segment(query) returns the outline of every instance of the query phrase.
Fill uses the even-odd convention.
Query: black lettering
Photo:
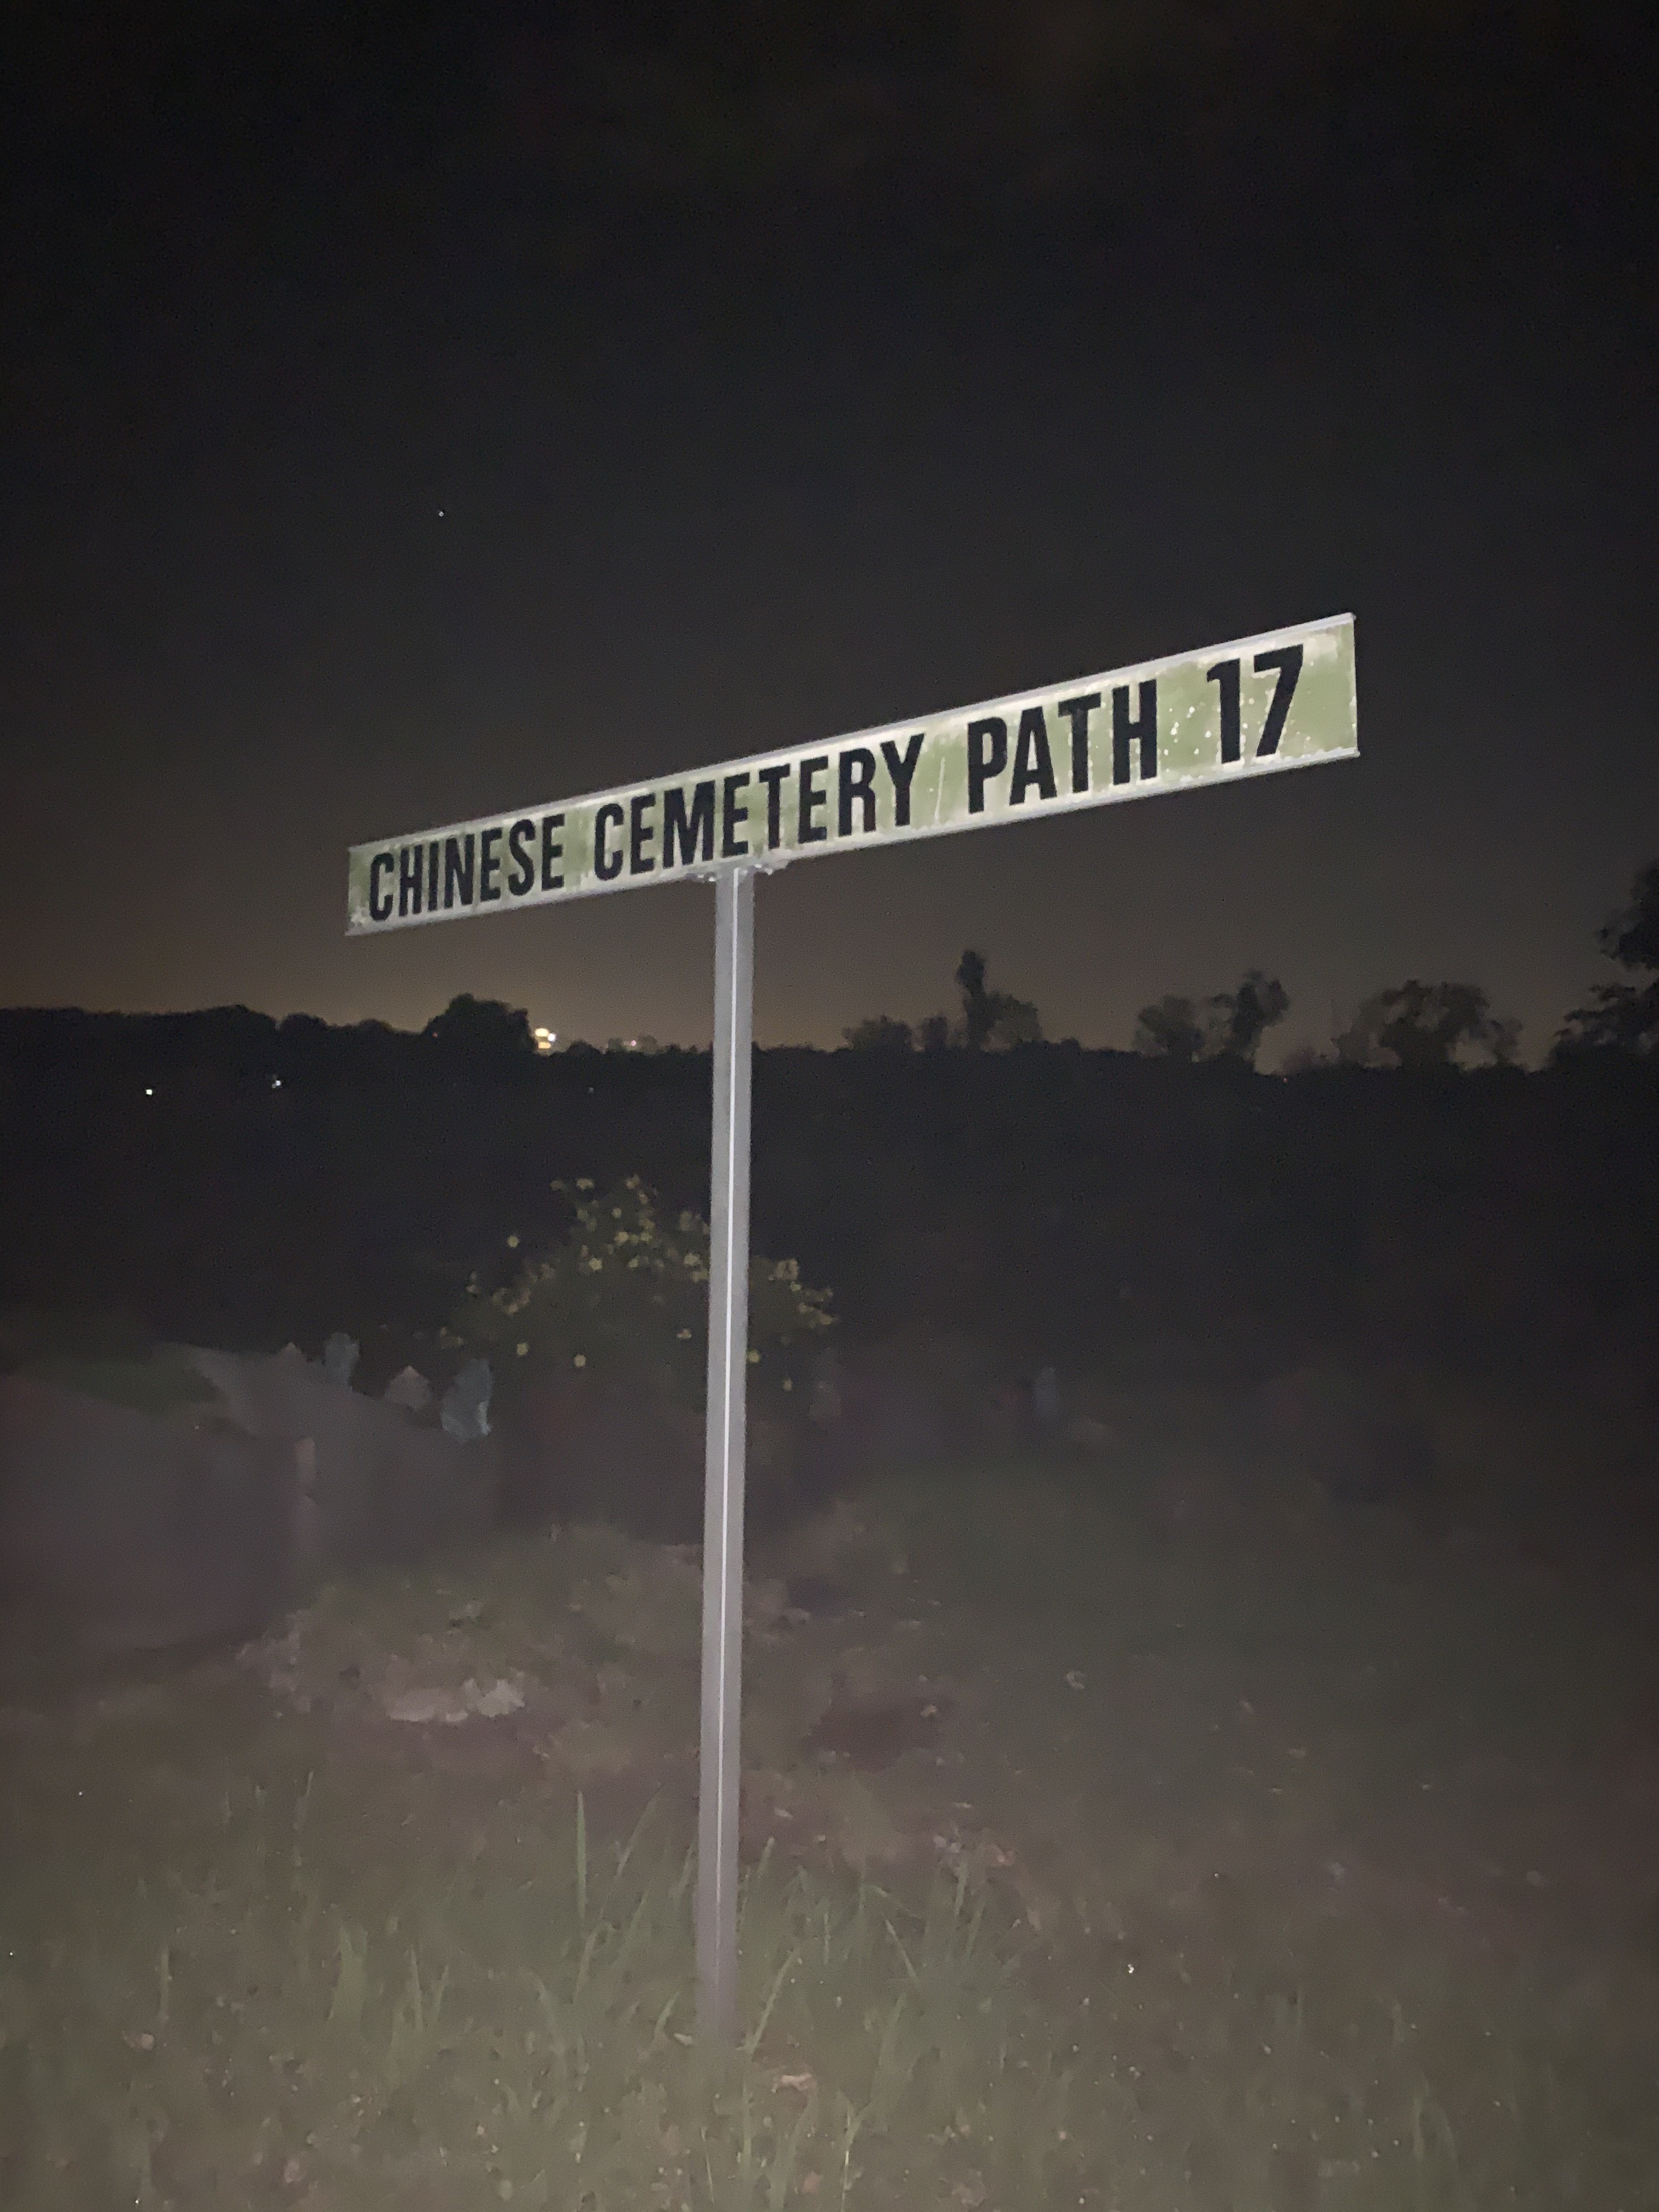
[[[464,907],[474,904],[476,852],[474,833],[467,832],[462,840],[453,837],[444,840],[444,909],[450,910],[458,901]]]
[[[1129,713],[1129,690],[1126,685],[1113,688],[1113,783],[1121,784],[1131,781],[1130,755],[1132,741],[1139,739],[1139,779],[1144,781],[1157,777],[1158,769],[1157,715],[1157,680],[1149,678],[1139,685],[1139,715],[1132,721]]]
[[[862,832],[868,834],[876,828],[876,805],[874,786],[876,759],[874,753],[861,746],[845,749],[838,757],[839,808],[838,816],[838,835],[844,838],[853,834],[853,811],[855,800],[860,804]]]
[[[524,818],[512,824],[507,836],[508,853],[514,866],[507,878],[507,889],[512,896],[521,897],[530,891],[535,881],[535,869],[529,842],[535,832],[534,819]]]
[[[398,862],[398,909],[400,919],[422,913],[424,866],[424,851],[421,846],[401,848]]]
[[[814,757],[801,763],[798,770],[799,798],[799,801],[798,843],[801,845],[826,841],[828,835],[827,828],[815,824],[812,819],[814,811],[826,804],[827,795],[818,788],[817,781],[829,768],[829,756]]]
[[[1255,657],[1254,667],[1257,674],[1277,671],[1278,679],[1256,752],[1257,758],[1276,753],[1303,665],[1304,647],[1299,643],[1262,652]]]
[[[437,911],[439,901],[439,885],[441,841],[432,840],[428,848],[428,876],[427,895],[427,908],[429,914]]]
[[[725,777],[722,795],[722,827],[721,857],[739,857],[748,854],[749,848],[746,839],[739,842],[736,835],[738,825],[749,819],[746,807],[737,806],[737,793],[750,782],[750,775],[744,772]]]
[[[1206,680],[1218,685],[1220,712],[1220,758],[1223,764],[1237,762],[1241,757],[1241,666],[1237,657],[1218,662],[1206,671]]]
[[[390,873],[396,866],[394,855],[388,852],[376,854],[371,864],[369,873],[369,908],[371,920],[377,923],[390,920],[393,911],[393,897],[389,887],[385,892],[383,904],[380,884],[382,869]]]
[[[492,848],[498,847],[504,832],[501,825],[495,825],[480,834],[478,896],[480,903],[498,902],[502,895],[499,881],[502,863],[499,851]]]
[[[564,881],[561,863],[563,856],[562,840],[555,838],[553,832],[564,827],[566,815],[562,811],[544,815],[540,821],[540,889],[544,892],[563,888]]]
[[[603,805],[597,810],[594,823],[594,872],[601,881],[612,881],[620,874],[625,856],[620,846],[613,854],[607,850],[607,832],[611,826],[621,830],[624,823],[624,811],[621,805],[612,802]]]
[[[893,785],[895,803],[894,821],[896,827],[908,826],[911,819],[911,787],[925,737],[925,732],[918,732],[909,739],[902,756],[895,740],[882,740],[881,752]]]
[[[781,842],[781,783],[791,772],[789,763],[770,764],[758,771],[757,779],[767,787],[767,838],[769,850],[777,850]]]
[[[968,729],[969,763],[969,801],[970,813],[984,811],[986,781],[1004,773],[1007,764],[1007,732],[1006,720],[993,716],[969,723]],[[985,748],[988,738],[989,751]]]
[[[700,782],[694,787],[691,807],[688,816],[684,787],[671,787],[665,793],[662,839],[663,864],[665,868],[676,864],[675,847],[678,840],[679,865],[690,865],[696,857],[699,841],[704,862],[713,859],[715,787],[713,780]]]
[[[1056,787],[1044,715],[1040,707],[1033,706],[1022,710],[1016,748],[1010,799],[1011,805],[1023,805],[1027,790],[1034,784],[1038,787],[1042,799],[1051,799],[1056,796]]]
[[[645,818],[647,812],[655,807],[658,797],[654,792],[635,794],[630,803],[629,874],[635,875],[654,872],[655,860],[647,855],[647,848],[655,840],[655,829]]]
[[[1059,702],[1057,711],[1070,722],[1072,787],[1073,795],[1085,793],[1090,788],[1090,769],[1088,730],[1090,715],[1101,706],[1101,694],[1081,695]]]

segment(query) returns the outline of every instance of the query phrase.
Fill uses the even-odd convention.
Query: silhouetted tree
[[[1213,1022],[1212,1034],[1218,1030],[1218,1056],[1237,1060],[1254,1067],[1266,1032],[1285,1018],[1291,1002],[1282,983],[1256,969],[1247,971],[1235,993],[1218,994],[1208,1002]]]
[[[1133,1049],[1148,1057],[1163,1058],[1189,1066],[1203,1056],[1206,1039],[1195,1002],[1189,997],[1168,994],[1164,998],[1140,1010],[1133,1038]]]
[[[961,1040],[971,1051],[1042,1041],[1041,1019],[1035,1004],[988,988],[985,956],[970,948],[963,953],[956,975],[962,1001]]]
[[[864,1051],[908,1052],[914,1048],[915,1038],[910,1024],[884,1015],[866,1018],[843,1030],[843,1039],[849,1048]]]
[[[955,976],[962,996],[963,1041],[969,1049],[982,1049],[988,1042],[994,1017],[987,982],[987,964],[983,955],[973,949],[964,950]]]
[[[481,1000],[469,994],[460,994],[428,1023],[422,1034],[446,1060],[476,1069],[508,1067],[535,1057],[534,1040],[527,1013],[498,1000]]]
[[[1645,1055],[1659,1054],[1659,860],[1647,864],[1635,877],[1629,905],[1599,930],[1596,941],[1606,956],[1645,981],[1596,985],[1589,1004],[1567,1014],[1552,1055],[1559,1059],[1582,1051],[1609,1048]]]
[[[1040,1016],[1036,1004],[1002,992],[991,994],[996,1009],[992,1041],[994,1045],[1011,1048],[1018,1045],[1042,1043],[1043,1038]]]
[[[1291,1002],[1281,982],[1257,969],[1249,969],[1234,992],[1218,994],[1201,1002],[1173,994],[1141,1010],[1133,1040],[1133,1049],[1147,1056],[1166,1058],[1188,1065],[1201,1060],[1231,1060],[1253,1067],[1267,1030],[1283,1019]]]
[[[405,1079],[416,1073],[422,1053],[419,1039],[374,1019],[335,1028],[310,1015],[297,1013],[284,1018],[277,1031],[278,1065],[285,1081],[373,1084]]]
[[[1514,1056],[1518,1024],[1493,1016],[1485,990],[1468,983],[1425,984],[1410,978],[1404,984],[1380,992],[1362,1003],[1350,1028],[1335,1040],[1340,1058],[1352,1065],[1398,1067],[1416,1072],[1456,1066],[1463,1054],[1484,1052],[1494,1063],[1508,1063]]]

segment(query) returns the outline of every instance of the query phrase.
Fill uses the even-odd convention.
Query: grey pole
[[[740,870],[717,878],[715,890],[715,977],[706,1480],[702,1583],[702,1630],[698,1869],[696,1929],[699,2026],[710,2039],[730,2039],[737,2021],[737,1908],[750,1224],[754,870]]]

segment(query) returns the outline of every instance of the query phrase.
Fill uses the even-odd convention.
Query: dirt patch
[[[923,1692],[901,1698],[850,1698],[839,1695],[820,1717],[806,1740],[807,1751],[817,1756],[844,1759],[860,1772],[878,1772],[890,1766],[908,1753],[935,1748],[948,1707],[936,1697]]]
[[[381,1589],[336,1589],[241,1656],[278,1705],[321,1720],[333,1764],[443,1777],[462,1787],[455,1817],[475,1818],[485,1794],[543,1799],[583,1794],[591,1820],[621,1820],[657,1797],[696,1832],[701,1567],[695,1551],[568,1530],[555,1544],[500,1546],[447,1572]],[[1006,1884],[1018,1865],[1012,1846],[989,1841],[951,1801],[973,1698],[927,1660],[927,1636],[891,1539],[843,1510],[794,1534],[793,1557],[745,1584],[746,1685],[739,1850],[750,1867],[769,1854],[830,1874],[845,1869],[875,1879],[958,1874]]]

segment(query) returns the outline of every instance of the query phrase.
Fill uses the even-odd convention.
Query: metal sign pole
[[[709,2038],[730,2039],[737,2018],[737,1911],[749,1269],[755,871],[744,869],[719,877],[715,887],[715,968],[705,1513],[702,1565],[702,1627],[698,1867],[696,1933],[699,2026]]]

